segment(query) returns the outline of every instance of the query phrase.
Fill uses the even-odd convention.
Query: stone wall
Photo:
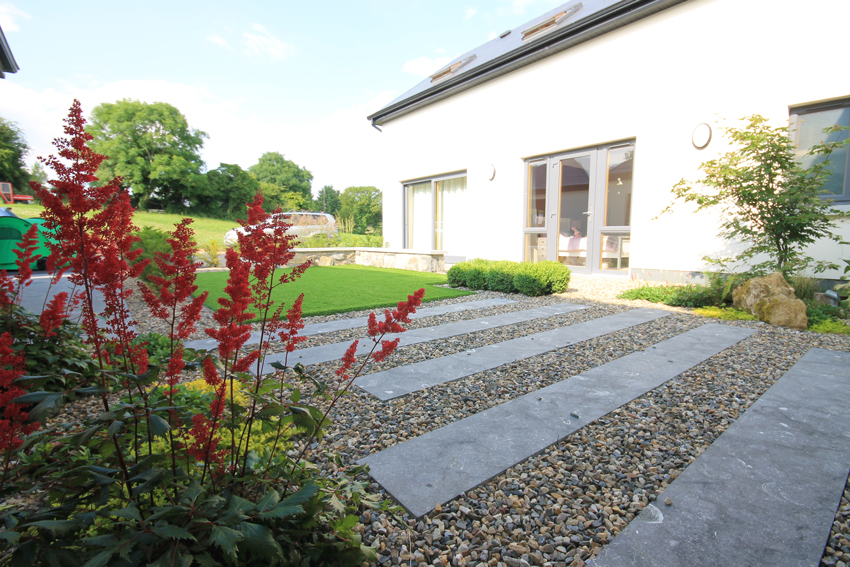
[[[445,273],[444,255],[443,251],[424,251],[401,250],[370,248],[297,248],[293,263],[300,263],[312,258],[315,265],[324,266],[344,265],[351,264],[426,272]]]

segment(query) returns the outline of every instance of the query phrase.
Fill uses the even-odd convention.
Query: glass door
[[[629,267],[630,241],[630,219],[632,204],[632,176],[635,144],[628,142],[550,156],[527,162],[526,216],[524,230],[524,261],[536,262],[547,260],[559,261],[577,273],[605,272],[627,274]]]

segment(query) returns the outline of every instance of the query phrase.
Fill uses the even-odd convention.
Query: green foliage
[[[810,328],[826,321],[839,321],[847,317],[847,311],[841,307],[827,304],[812,300],[806,300],[805,303],[807,307],[807,316]]]
[[[498,261],[492,263],[489,268],[485,273],[485,277],[487,289],[505,293],[516,293],[517,291],[514,285],[514,279],[516,275],[521,269],[521,265],[515,262],[507,261]]]
[[[806,170],[796,161],[794,144],[787,127],[771,127],[765,118],[754,114],[744,128],[722,128],[736,149],[717,159],[703,163],[700,167],[705,177],[696,184],[682,180],[672,189],[676,199],[695,204],[697,211],[712,209],[721,213],[721,237],[746,245],[745,250],[731,257],[704,259],[725,268],[733,264],[748,265],[750,274],[761,275],[781,270],[787,275],[810,268],[816,273],[837,267],[834,263],[815,260],[805,254],[806,247],[821,238],[841,241],[833,232],[837,227],[836,219],[848,216],[822,199],[823,187],[829,173],[828,161],[818,161]],[[810,155],[826,157],[843,142],[819,144],[811,150]],[[757,256],[766,255],[768,260],[753,264]],[[672,205],[663,211],[672,211]]]
[[[279,204],[283,210],[302,209],[312,201],[311,183],[313,178],[312,174],[305,168],[301,167],[277,152],[266,152],[259,159],[258,163],[248,168],[251,175],[258,181],[267,185],[263,185],[263,191],[265,199],[264,208],[269,211],[274,210]],[[300,201],[297,206],[285,206],[283,201],[291,201],[293,197],[286,197],[287,192],[300,196]]]
[[[200,247],[199,259],[208,267],[219,267],[221,264],[219,257],[220,247],[217,240],[213,239],[206,244]]]
[[[133,344],[144,345],[149,357],[150,364],[160,366],[168,363],[171,347],[171,341],[167,335],[155,332],[150,332],[145,334],[137,336],[133,341]]]
[[[705,317],[715,318],[725,320],[734,320],[732,321],[742,320],[746,321],[753,320],[758,320],[756,317],[748,313],[737,310],[733,308],[725,308],[713,306],[694,309],[694,314]]]
[[[492,264],[492,261],[481,259],[474,259],[469,262],[466,273],[466,285],[469,289],[476,290],[487,290],[487,285],[486,274]]]
[[[354,226],[352,232],[359,234],[367,234],[367,228],[373,228],[376,234],[381,234],[382,212],[382,194],[376,187],[370,186],[347,187],[340,196],[340,206],[339,215],[345,218],[352,216],[354,220]]]
[[[794,290],[796,298],[801,300],[808,301],[814,300],[815,293],[820,292],[819,280],[799,274],[795,274],[785,279],[789,282],[788,283]]]
[[[250,202],[255,194],[260,190],[260,183],[250,174],[237,165],[222,163],[219,167],[206,173],[204,183],[197,184],[188,190],[186,194],[191,204],[190,208],[193,212],[210,217],[223,218],[234,220],[245,217],[245,203]]]
[[[313,203],[313,210],[327,213],[333,216],[338,215],[341,207],[340,192],[333,189],[333,187],[328,185],[322,188]]]
[[[828,319],[829,320],[824,320],[812,325],[812,324],[809,325],[808,330],[820,333],[826,333],[850,335],[850,327],[845,322]]]
[[[658,286],[652,286],[648,285],[624,291],[617,298],[632,300],[644,300],[656,303],[662,303],[673,306],[690,307],[702,307],[714,305],[717,301],[717,294],[711,287],[698,284],[679,286],[672,285]]]
[[[534,264],[524,263],[520,267],[514,278],[514,286],[518,292],[531,297],[540,296],[546,294],[546,283],[533,268]]]
[[[98,176],[103,183],[117,176],[123,177],[123,187],[132,188],[133,205],[146,210],[153,197],[165,208],[182,211],[182,202],[203,183],[203,163],[199,153],[208,134],[189,127],[185,117],[172,105],[160,102],[152,103],[124,99],[115,103],[103,103],[93,109],[87,132],[94,136],[90,146],[95,152],[110,156],[100,167]]]
[[[0,181],[11,182],[15,193],[32,195],[28,183],[30,179],[24,159],[29,150],[29,148],[23,133],[15,122],[8,121],[0,117]]]
[[[846,298],[850,293],[850,281],[845,281],[850,279],[850,260],[846,259],[841,259],[845,263],[845,267],[841,279],[843,283],[835,285],[833,289],[842,297]]]
[[[556,261],[543,261],[533,265],[533,270],[543,282],[545,287],[545,293],[561,293],[568,290],[571,273],[567,267]]]
[[[331,235],[320,233],[307,238],[301,238],[298,247],[301,248],[317,248],[338,247],[347,248],[358,247],[379,248],[383,248],[383,237],[376,235],[366,235],[343,233],[339,233],[335,235]]]
[[[447,272],[447,281],[451,287],[465,287],[476,290],[490,290],[511,293],[517,292],[532,296],[564,292],[568,287],[571,273],[567,267],[555,261],[546,261],[535,264],[506,261],[493,261],[481,259],[475,259],[454,264]]]
[[[161,270],[155,261],[155,255],[157,252],[162,253],[168,253],[171,249],[167,241],[168,235],[166,232],[149,226],[146,226],[132,234],[140,239],[134,247],[139,248],[143,251],[136,260],[137,263],[145,260],[149,260],[149,262],[142,272],[140,277],[147,280],[150,275],[161,276],[163,275]]]

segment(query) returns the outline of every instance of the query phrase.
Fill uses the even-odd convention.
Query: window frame
[[[401,182],[403,194],[402,204],[403,218],[403,249],[411,249],[409,239],[409,219],[408,215],[409,207],[409,193],[408,189],[412,186],[426,183],[430,183],[431,188],[431,192],[429,201],[430,205],[430,211],[428,219],[430,229],[429,250],[435,250],[436,236],[437,204],[436,199],[437,183],[445,180],[461,178],[467,178],[467,191],[469,188],[467,170],[460,170],[449,173],[412,179]]]
[[[800,130],[799,121],[801,116],[803,116],[829,110],[844,108],[850,108],[850,96],[846,96],[816,103],[797,105],[789,107],[789,125],[792,140],[796,151],[799,141],[799,134]],[[836,203],[845,205],[850,204],[850,148],[849,146],[844,165],[843,193],[839,194],[824,194],[820,196],[824,200],[830,200]]]

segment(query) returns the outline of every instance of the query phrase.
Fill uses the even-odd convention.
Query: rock
[[[671,498],[669,497],[667,497],[664,502],[666,506],[672,506],[673,502]]]
[[[805,330],[808,324],[805,304],[795,297],[793,288],[786,281],[780,271],[762,278],[754,278],[733,292],[733,303],[735,308],[749,313],[770,324],[796,329]]]

